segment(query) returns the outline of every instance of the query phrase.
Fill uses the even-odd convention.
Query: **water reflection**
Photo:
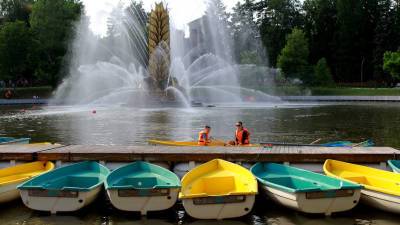
[[[197,133],[206,123],[213,127],[212,136],[227,140],[232,138],[235,129],[234,124],[237,120],[242,120],[250,130],[254,142],[265,140],[272,141],[299,142],[309,143],[321,137],[326,141],[335,140],[349,140],[355,142],[371,138],[379,145],[400,147],[400,139],[396,136],[400,131],[400,103],[387,104],[328,105],[278,105],[274,107],[267,106],[263,107],[259,105],[242,107],[227,106],[212,108],[178,109],[171,108],[157,109],[137,109],[125,107],[51,107],[43,109],[38,108],[21,111],[21,108],[5,107],[0,107],[0,134],[10,136],[29,136],[35,141],[50,141],[68,144],[126,144],[145,145],[148,139],[166,139],[189,140],[197,139]]]

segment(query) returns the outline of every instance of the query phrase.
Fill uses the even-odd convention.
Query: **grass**
[[[345,87],[308,87],[289,85],[289,86],[251,87],[253,88],[262,91],[266,93],[275,95],[280,96],[299,96],[303,95],[324,96],[400,96],[400,88],[367,88]]]

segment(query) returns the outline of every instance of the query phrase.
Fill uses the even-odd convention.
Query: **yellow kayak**
[[[28,163],[1,169],[0,170],[0,203],[1,203],[13,200],[19,198],[19,192],[16,187],[20,184],[32,178],[49,171],[55,168],[53,162],[45,162],[39,161],[37,162]]]
[[[323,168],[325,173],[329,176],[360,184],[365,188],[360,192],[362,193],[361,200],[374,207],[391,212],[400,213],[400,174],[395,173],[373,168],[349,163],[333,160],[326,160]]]
[[[255,196],[258,192],[256,179],[250,171],[236,164],[219,159],[215,159],[199,166],[187,173],[182,179],[182,187],[178,198],[182,199],[183,205],[186,211],[192,217],[200,219],[220,219],[240,217],[249,213],[254,205]]]
[[[158,145],[171,146],[190,147],[197,147],[199,146],[197,142],[193,141],[179,141],[161,140],[149,140],[148,143],[152,145]],[[211,147],[233,147],[231,146],[227,145],[222,141],[213,141],[206,146]],[[249,145],[243,145],[239,147],[259,147],[262,145],[256,144],[251,144]]]

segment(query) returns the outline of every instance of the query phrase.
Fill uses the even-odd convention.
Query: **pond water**
[[[352,104],[288,104],[274,105],[224,105],[212,108],[178,109],[174,108],[142,109],[123,107],[88,106],[76,107],[0,107],[0,136],[31,137],[33,142],[49,141],[67,144],[101,144],[116,145],[120,144],[133,145],[146,145],[148,139],[195,140],[198,132],[205,124],[212,126],[212,136],[219,139],[229,140],[233,138],[236,121],[241,120],[250,131],[253,142],[266,141],[276,141],[310,143],[322,137],[322,141],[347,140],[358,142],[371,138],[379,145],[395,147],[400,147],[400,140],[398,135],[400,131],[400,104],[396,103]]]
[[[233,138],[235,121],[242,120],[251,132],[253,142],[266,141],[298,142],[309,143],[321,137],[323,141],[346,140],[358,142],[371,138],[380,146],[400,147],[400,104],[394,103],[354,104],[299,103],[293,104],[286,103],[274,105],[263,104],[239,105],[221,105],[211,108],[178,109],[174,108],[144,109],[137,109],[125,107],[92,106],[72,107],[40,107],[34,106],[0,107],[0,136],[31,137],[33,142],[49,141],[67,144],[107,144],[146,145],[148,139],[193,140],[203,125],[208,124],[213,127],[212,136],[226,140]],[[151,215],[147,220],[112,210],[103,197],[99,202],[78,213],[52,216],[31,211],[18,201],[10,204],[0,206],[0,224],[28,225],[61,224],[111,224],[161,225],[184,224],[209,225],[217,224],[228,225],[244,224],[253,225],[389,225],[400,224],[400,216],[378,211],[372,208],[360,206],[349,212],[330,217],[318,216],[309,216],[286,209],[266,201],[258,201],[254,211],[248,216],[237,220],[219,221],[199,221],[187,217],[181,207],[167,212]]]
[[[345,213],[335,214],[330,217],[320,216],[310,216],[287,209],[269,202],[266,204],[265,200],[258,199],[255,209],[248,215],[242,218],[232,220],[212,221],[197,220],[186,216],[181,206],[178,205],[176,209],[158,213],[150,213],[147,218],[141,218],[136,214],[125,213],[119,212],[111,208],[109,204],[105,204],[106,200],[102,199],[78,212],[70,214],[52,215],[44,213],[35,212],[25,207],[22,202],[18,201],[6,205],[0,206],[0,224],[5,225],[68,225],[72,224],[77,225],[81,224],[100,225],[398,225],[400,222],[400,216],[383,212],[361,205],[350,211]]]

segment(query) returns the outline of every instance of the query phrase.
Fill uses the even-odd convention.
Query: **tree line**
[[[22,83],[27,83],[37,85],[50,85],[55,87],[65,74],[63,67],[66,63],[65,57],[68,52],[70,40],[74,37],[74,22],[78,20],[83,10],[83,6],[81,2],[77,0],[2,0],[0,3],[0,80],[7,82],[10,81],[14,82],[25,81]]]
[[[280,68],[285,78],[300,78],[305,84],[326,85],[334,81],[343,83],[364,82],[372,81],[377,84],[384,85],[391,85],[400,78],[400,48],[400,0],[306,0],[302,1],[298,0],[245,0],[234,8],[231,17],[234,30],[234,36],[238,36],[249,29],[249,23],[258,28],[260,38],[266,49],[270,66]],[[242,60],[240,54],[235,56],[238,61]],[[237,51],[248,54],[246,49]],[[235,46],[242,46],[242,44],[235,44]],[[244,40],[237,39],[240,43]],[[248,43],[254,43],[253,39]],[[241,15],[240,20],[236,18]]]
[[[267,64],[272,67],[280,69],[284,79],[299,79],[309,85],[330,85],[334,83],[373,82],[380,85],[393,85],[400,77],[400,0],[246,0],[239,2],[230,13],[220,0],[215,0],[214,4],[221,13],[221,19],[226,21],[234,42],[233,55],[234,60],[243,64]],[[83,4],[78,0],[1,0],[0,5],[0,80],[16,80],[23,79],[35,84],[56,86],[66,74],[65,67],[68,63],[67,59],[70,42],[75,32],[75,22],[79,20],[83,11]]]

